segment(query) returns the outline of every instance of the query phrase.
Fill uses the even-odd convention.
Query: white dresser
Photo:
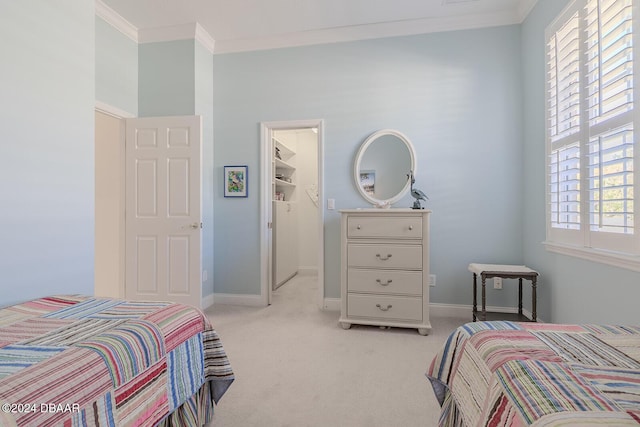
[[[427,335],[431,329],[429,317],[429,217],[430,210],[397,209],[351,209],[341,211],[341,308],[340,325],[345,329],[349,329],[352,324],[357,324],[417,328],[420,335]]]

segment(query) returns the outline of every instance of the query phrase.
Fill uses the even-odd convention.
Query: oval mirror
[[[357,189],[365,199],[377,207],[389,207],[407,193],[410,187],[408,176],[412,170],[415,176],[416,170],[416,160],[413,146],[406,136],[396,130],[384,129],[374,133],[365,140],[357,153],[354,168],[354,177]]]

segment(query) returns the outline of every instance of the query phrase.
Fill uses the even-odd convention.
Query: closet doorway
[[[324,216],[322,203],[323,197],[323,120],[304,120],[300,121],[266,122],[261,124],[261,160],[262,166],[261,215],[261,294],[265,305],[271,304],[272,294],[277,288],[284,285],[296,275],[317,275],[318,287],[317,305],[321,310],[324,305],[324,236],[323,232]]]

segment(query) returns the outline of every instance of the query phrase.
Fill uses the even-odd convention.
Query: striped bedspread
[[[219,400],[233,380],[234,376],[218,336],[206,317],[198,310],[188,306],[166,302],[135,302],[73,295],[47,297],[0,309],[0,426],[151,426],[160,425],[195,426],[210,421],[214,403]]]
[[[469,322],[452,333],[429,367],[427,374],[442,408],[440,419],[441,426],[602,426],[638,426],[640,422],[640,326],[564,325],[537,323],[502,322]]]

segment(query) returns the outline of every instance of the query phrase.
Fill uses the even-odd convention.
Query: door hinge
[[[272,229],[272,222],[268,222],[268,229]]]

